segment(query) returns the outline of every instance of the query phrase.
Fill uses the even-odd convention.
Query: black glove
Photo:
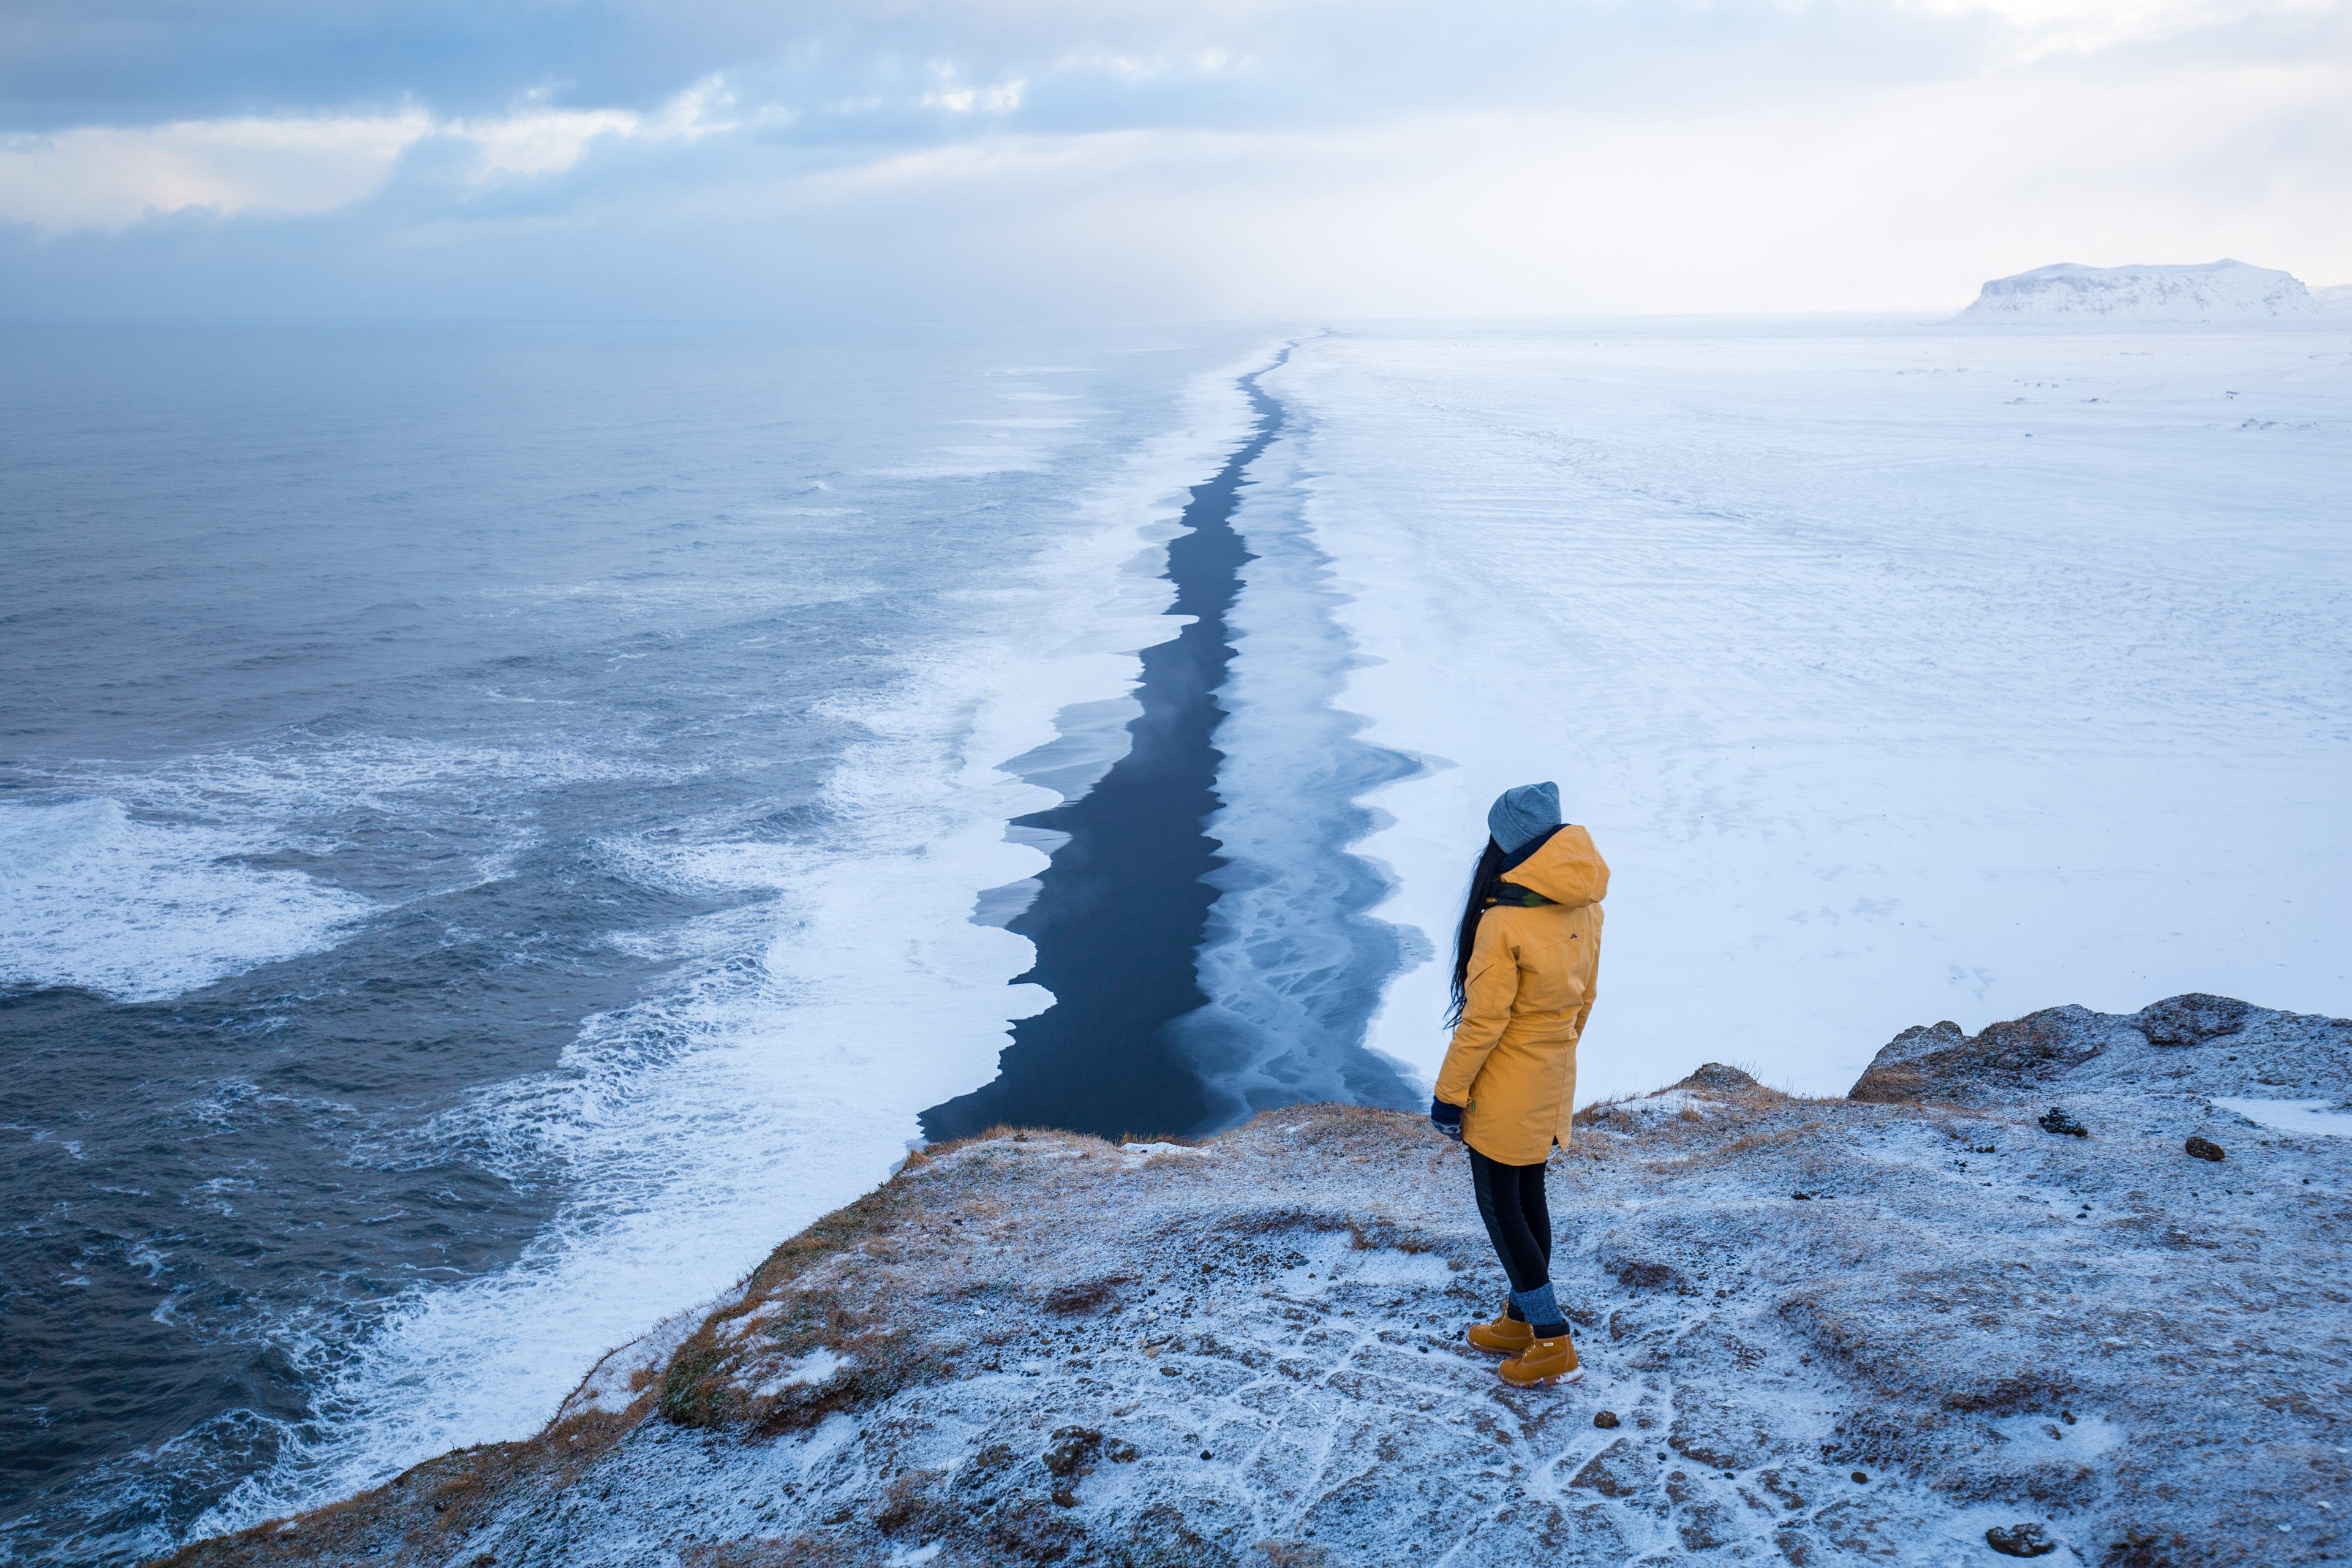
[[[1462,1121],[1464,1108],[1446,1103],[1433,1097],[1429,1114],[1431,1121],[1437,1131],[1452,1141],[1459,1142],[1463,1138]]]

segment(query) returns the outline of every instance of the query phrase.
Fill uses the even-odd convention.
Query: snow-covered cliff
[[[2321,314],[2305,285],[2287,272],[2225,259],[2200,265],[2138,265],[2103,268],[2064,262],[1984,283],[1978,299],[1955,319],[1961,322],[2058,324],[2085,321],[2181,322],[2298,320]]]
[[[719,1568],[1064,1563],[1139,1568],[1563,1563],[1962,1563],[2051,1554],[2051,1562],[2205,1568],[2340,1562],[2352,1551],[2352,1298],[2341,1267],[2352,1232],[2352,1118],[2330,1110],[2352,1086],[2352,1023],[2189,994],[2123,1016],[2062,1006],[1967,1036],[1949,1023],[1905,1032],[1843,1100],[1800,1100],[1712,1065],[1666,1091],[1588,1109],[1574,1150],[1554,1157],[1555,1271],[1588,1367],[1577,1386],[1512,1391],[1459,1333],[1496,1307],[1502,1282],[1469,1198],[1462,1155],[1415,1117],[1334,1105],[1286,1107],[1201,1146],[1118,1146],[1064,1133],[993,1133],[914,1161],[885,1186],[786,1243],[730,1297],[610,1355],[539,1438],[445,1455],[351,1502],[186,1548],[175,1568],[260,1564]]]

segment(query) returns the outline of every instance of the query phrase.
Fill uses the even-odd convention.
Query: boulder
[[[1998,1104],[2019,1099],[2105,1051],[2119,1021],[2074,1005],[2035,1012],[2017,1020],[1991,1024],[1972,1038],[1949,1021],[1907,1029],[1881,1050],[1849,1092],[1848,1099],[1877,1102],[1938,1101],[1966,1104]]]
[[[2240,1033],[2255,1009],[2244,1001],[2193,992],[2152,1004],[2129,1018],[2153,1045],[2187,1047]]]
[[[2058,1542],[2049,1537],[2042,1525],[2036,1522],[2022,1522],[2011,1526],[1989,1528],[1985,1533],[1985,1539],[1993,1551],[2007,1556],[2027,1558],[2042,1556],[2056,1551]]]

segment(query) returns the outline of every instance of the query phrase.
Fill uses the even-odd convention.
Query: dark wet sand
[[[1219,805],[1214,781],[1223,755],[1212,742],[1225,712],[1215,700],[1233,655],[1224,626],[1248,552],[1231,523],[1245,469],[1277,436],[1283,405],[1259,389],[1259,371],[1241,380],[1258,415],[1252,435],[1212,481],[1194,488],[1181,519],[1190,530],[1170,542],[1168,576],[1179,589],[1169,615],[1197,617],[1172,639],[1144,650],[1130,751],[1080,800],[1020,820],[1070,835],[1042,875],[1039,896],[1009,927],[1037,944],[1036,965],[1019,979],[1044,984],[1057,999],[1046,1012],[1016,1024],[995,1081],[923,1113],[926,1136],[942,1142],[999,1124],[1049,1126],[1111,1137],[1190,1131],[1208,1121],[1213,1110],[1198,1077],[1170,1039],[1168,1025],[1206,1004],[1194,964],[1215,892],[1202,879],[1224,863],[1202,824]]]

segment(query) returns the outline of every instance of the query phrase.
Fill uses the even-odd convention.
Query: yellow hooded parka
[[[1524,1166],[1545,1162],[1555,1141],[1564,1146],[1571,1140],[1576,1046],[1591,1008],[1609,872],[1585,827],[1562,826],[1527,860],[1502,879],[1552,900],[1544,906],[1491,905],[1481,915],[1466,977],[1465,1007],[1433,1089],[1438,1100],[1464,1107],[1464,1142],[1490,1160]]]

